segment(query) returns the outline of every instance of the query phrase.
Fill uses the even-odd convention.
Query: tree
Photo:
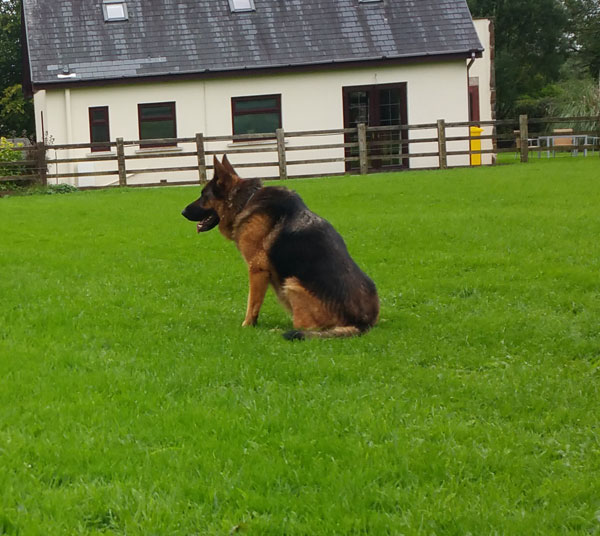
[[[21,91],[22,69],[21,39],[21,7],[20,0],[0,0],[0,134],[17,136],[30,135],[34,132],[33,109],[30,99],[25,99]]]
[[[569,24],[570,32],[567,34],[570,54],[581,67],[587,70],[594,79],[600,80],[600,5],[597,0],[565,0],[565,4],[569,17]]]
[[[15,84],[4,89],[0,94],[0,132],[16,137],[28,137],[29,134],[35,131],[33,105],[31,99],[26,99],[23,94],[22,89],[20,84]]]
[[[598,117],[600,114],[600,88],[596,80],[589,77],[567,79],[557,84],[555,95],[552,101],[550,108],[551,115],[559,117]],[[587,130],[591,130],[595,128],[595,122],[587,122],[575,126],[576,129]]]
[[[0,89],[20,83],[22,74],[21,62],[20,27],[20,4],[19,0],[0,0]]]
[[[495,21],[495,34],[497,97],[498,117],[513,117],[519,113],[529,113],[533,115],[541,115],[540,102],[544,101],[546,88],[560,78],[560,70],[567,56],[567,45],[566,30],[568,22],[567,10],[560,0],[469,0],[469,6],[474,16],[493,17]]]

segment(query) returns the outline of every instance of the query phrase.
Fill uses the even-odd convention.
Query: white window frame
[[[239,1],[240,0],[229,0],[229,2],[230,8],[232,12],[246,12],[255,11],[255,7],[254,0],[247,0],[249,7],[240,7],[237,5]]]
[[[105,22],[122,21],[128,20],[128,13],[126,1],[122,0],[103,0],[103,4],[102,6],[104,17]],[[109,5],[121,5],[123,12],[123,16],[117,16],[117,17],[109,15]]]

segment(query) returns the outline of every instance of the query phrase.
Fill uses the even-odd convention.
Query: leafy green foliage
[[[4,137],[0,137],[0,177],[16,175],[21,171],[18,167],[6,165],[6,163],[10,163],[17,162],[22,159],[21,152],[14,149],[15,145]],[[5,163],[4,167],[2,163]]]
[[[533,116],[540,116],[540,109],[535,101],[541,97],[546,86],[559,78],[560,69],[566,57],[566,41],[564,36],[568,21],[567,14],[560,0],[532,0],[525,2],[518,0],[470,0],[469,5],[474,16],[483,16],[494,17],[496,28],[495,36],[496,54],[496,72],[498,111],[500,117],[513,117],[519,113],[527,113]]]
[[[15,137],[29,137],[31,133],[35,131],[33,105],[33,101],[24,97],[20,83],[5,88],[0,94],[0,131],[5,134],[9,134]]]
[[[191,188],[113,190],[0,200],[0,226],[3,230],[0,261],[0,530],[10,534],[254,534],[258,535],[411,534],[596,534],[600,528],[600,439],[598,427],[600,356],[599,316],[600,195],[595,157],[542,160],[525,165],[288,182],[315,211],[328,218],[342,233],[354,258],[377,282],[382,304],[381,323],[358,339],[287,343],[280,334],[291,322],[270,293],[256,329],[242,329],[248,273],[234,246],[214,231],[199,236],[179,212],[197,193]]]
[[[20,40],[21,32],[20,5],[20,0],[1,0],[0,6],[0,90],[21,83],[21,47]]]
[[[48,185],[44,189],[44,193],[49,195],[58,194],[63,194],[74,193],[80,190],[76,187],[70,184],[62,183],[64,184]]]
[[[20,182],[0,182],[0,192],[9,192],[9,195],[29,196],[30,195],[44,195],[67,194],[77,192],[80,190],[76,187],[69,184],[53,184],[42,186],[32,181],[24,181]]]
[[[550,115],[560,117],[600,117],[600,87],[597,82],[589,77],[582,78],[569,78],[555,86],[555,95],[550,106]],[[580,131],[590,131],[597,130],[600,126],[595,122],[586,122],[572,125],[573,128]]]
[[[570,51],[573,57],[588,70],[588,74],[593,78],[598,80],[600,76],[600,5],[597,0],[564,0],[568,11],[570,21],[568,38],[569,36]]]
[[[0,0],[0,134],[18,137],[32,137],[35,131],[33,105],[32,100],[24,97],[21,89],[22,75],[21,28],[21,0]]]

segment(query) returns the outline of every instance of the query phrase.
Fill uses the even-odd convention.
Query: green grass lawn
[[[600,534],[600,161],[589,159],[544,159],[518,166],[289,181],[313,210],[330,220],[345,238],[352,255],[378,285],[382,307],[380,324],[363,338],[289,343],[280,336],[292,323],[270,292],[256,328],[241,328],[246,303],[247,271],[234,245],[214,231],[200,236],[179,211],[199,194],[196,188],[129,189],[0,199],[0,535],[116,534],[121,535],[264,534],[283,535],[392,534],[463,535]]]

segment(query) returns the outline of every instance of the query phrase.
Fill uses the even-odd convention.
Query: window
[[[240,12],[255,11],[254,0],[229,0],[230,8],[232,12]]]
[[[104,20],[109,22],[112,21],[121,21],[128,20],[127,6],[125,1],[119,0],[104,0],[103,4],[103,8]]]
[[[140,140],[161,140],[175,138],[177,137],[176,130],[175,102],[166,102],[162,103],[139,104],[138,108],[139,128]],[[168,142],[162,141],[152,141],[140,144],[140,148],[175,146],[176,142],[172,141]]]
[[[271,133],[275,134],[276,129],[281,128],[282,124],[281,115],[281,95],[268,95],[264,96],[242,97],[232,98],[232,108],[233,130],[233,135],[246,134]]]
[[[90,107],[89,110],[90,138],[90,143],[109,142],[110,140],[109,123],[109,116],[108,112],[109,108],[106,106],[101,107]],[[92,152],[110,151],[110,145],[98,145],[90,147]]]
[[[344,119],[344,128],[355,128],[359,124],[363,123],[371,127],[398,126],[407,125],[407,88],[406,83],[366,86],[352,86],[343,88]],[[370,165],[372,169],[408,167],[408,157],[407,130],[400,129],[367,132],[367,141],[370,158]],[[358,149],[354,147],[348,147],[346,151],[346,157],[358,157]],[[357,143],[357,133],[350,133],[345,136],[346,143]],[[347,171],[358,167],[358,162],[350,161],[346,163]]]

